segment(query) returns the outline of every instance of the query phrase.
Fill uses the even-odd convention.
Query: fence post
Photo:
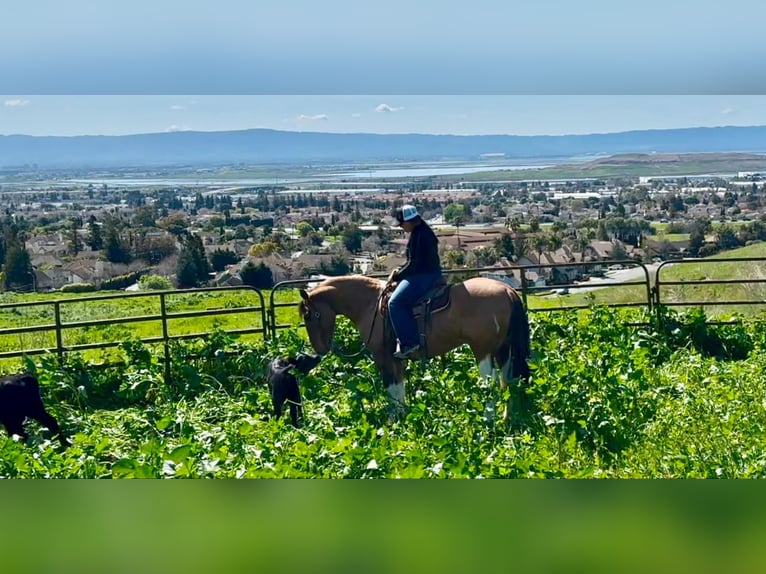
[[[522,298],[524,305],[525,309],[528,309],[527,292],[527,280],[525,271],[525,267],[519,267],[520,275],[520,282],[521,286]]]
[[[269,319],[269,330],[271,333],[271,337],[272,339],[276,337],[276,314],[274,304],[274,299],[275,289],[273,286],[270,291],[268,315]]]
[[[63,340],[61,319],[60,308],[60,301],[54,301],[54,314],[56,334],[56,347],[60,363],[63,359]]]
[[[166,385],[170,383],[171,375],[171,369],[170,371],[171,361],[169,343],[167,320],[167,313],[165,292],[159,293],[160,299],[160,306],[162,326],[162,331],[165,362],[165,368],[164,377]]]
[[[657,317],[657,329],[661,331],[662,325],[663,315],[661,302],[660,289],[660,274],[663,264],[664,263],[660,263],[655,272],[655,278],[654,285],[652,288]]]

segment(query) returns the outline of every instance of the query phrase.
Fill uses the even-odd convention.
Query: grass
[[[661,233],[652,239],[660,240],[664,240],[672,242],[681,241],[687,241],[691,238],[689,233]]]
[[[681,302],[703,302],[702,309],[713,317],[740,313],[746,315],[756,315],[766,310],[766,283],[756,282],[761,279],[766,281],[766,261],[739,262],[713,261],[720,259],[753,258],[766,257],[766,243],[761,242],[722,253],[715,256],[692,261],[667,263],[660,269],[660,302],[675,305]],[[646,287],[641,285],[606,287],[585,292],[574,289],[567,295],[530,296],[528,300],[531,309],[542,309],[560,306],[568,307],[595,304],[606,306],[647,302]],[[696,285],[685,283],[691,281],[728,281],[733,280],[750,281],[741,283]],[[656,286],[656,273],[650,270],[650,286]],[[742,304],[722,304],[723,300],[746,302]]]
[[[756,166],[763,166],[766,160],[754,162],[750,160],[739,161],[723,160],[697,161],[680,161],[655,164],[647,163],[600,165],[589,167],[569,165],[523,170],[500,170],[449,176],[439,176],[446,181],[469,181],[473,182],[492,181],[506,181],[563,179],[624,177],[690,175],[714,173],[729,173],[744,170],[756,169]]]
[[[305,346],[295,329],[281,332],[278,338],[248,346],[223,334],[173,348],[173,373],[169,382],[163,379],[160,364],[139,348],[125,349],[127,366],[120,370],[100,370],[70,359],[64,367],[42,357],[35,365],[46,400],[74,444],[64,452],[32,423],[28,445],[0,436],[0,477],[114,478],[165,477],[256,478],[263,477],[368,478],[391,477],[416,478],[474,477],[505,478],[766,477],[766,390],[766,338],[758,325],[671,331],[625,328],[622,323],[632,314],[596,308],[584,312],[537,316],[532,319],[532,378],[524,390],[528,405],[512,429],[486,418],[488,402],[505,400],[507,392],[481,382],[475,360],[467,348],[457,349],[442,360],[408,364],[407,411],[401,420],[390,421],[378,373],[368,356],[349,361],[329,354],[312,373],[301,379],[307,423],[299,430],[270,416],[270,401],[263,377],[268,358],[295,352]],[[339,343],[348,345],[352,334],[344,325],[337,333]],[[724,343],[730,355],[710,355]]]
[[[16,352],[27,350],[56,348],[55,309],[58,304],[62,327],[62,344],[66,347],[90,344],[118,344],[125,341],[162,337],[162,322],[158,319],[134,320],[161,314],[160,299],[156,292],[148,292],[139,296],[128,296],[123,292],[116,292],[120,297],[104,299],[102,294],[28,294],[0,293],[0,324],[5,328],[24,328],[28,330],[12,334],[0,334],[0,352]],[[692,285],[683,283],[690,281],[752,280],[766,277],[766,262],[711,262],[699,261],[663,265],[661,272],[660,296],[663,303],[674,305],[683,301],[702,302],[704,310],[712,316],[740,313],[754,315],[766,310],[766,283],[751,283]],[[216,329],[231,332],[239,329],[259,328],[263,326],[260,311],[236,311],[241,308],[260,305],[260,300],[249,290],[203,292],[177,292],[166,296],[167,313],[207,312],[208,316],[169,318],[167,322],[168,335],[172,337],[212,332]],[[579,291],[574,287],[568,295],[528,295],[527,302],[531,310],[538,311],[560,307],[584,307],[592,305],[617,305],[646,306],[648,300],[645,284],[604,287],[588,291]],[[274,293],[276,324],[282,326],[297,326],[300,322],[297,306],[300,299],[297,289],[280,289]],[[758,243],[718,255],[716,259],[766,257],[766,243]],[[116,348],[86,350],[82,353],[86,361],[109,361],[119,352]],[[245,342],[262,340],[261,334],[243,335]],[[83,321],[105,321],[101,324],[86,326],[71,325]],[[719,304],[723,299],[748,302],[748,304]],[[655,284],[655,274],[650,271],[650,286]],[[268,290],[264,295],[266,307],[270,305]],[[15,368],[21,359],[13,359],[11,368]]]
[[[22,294],[4,293],[2,299],[4,306],[0,308],[0,323],[5,328],[27,328],[27,331],[13,334],[0,334],[0,352],[13,352],[57,347],[56,320],[57,307],[61,325],[61,344],[66,347],[89,344],[114,344],[129,340],[161,338],[163,334],[160,297],[157,292],[147,292],[138,296],[128,295],[123,292],[105,293],[101,292],[96,295],[84,294]],[[244,310],[249,307],[261,308],[261,301],[253,291],[245,289],[204,292],[177,292],[166,295],[167,335],[173,337],[212,332],[217,329],[228,331],[264,327],[260,310]],[[108,360],[114,353],[108,350],[96,349],[85,351],[84,355],[87,360]],[[172,317],[176,314],[205,312],[204,316]],[[263,337],[259,334],[244,335],[244,340],[257,340]],[[274,301],[284,300],[289,294],[278,292]],[[104,321],[100,324],[81,326],[75,324],[85,322]],[[102,298],[103,295],[119,295],[113,298]]]

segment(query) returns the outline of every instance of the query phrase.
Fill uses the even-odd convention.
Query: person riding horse
[[[415,302],[427,293],[442,277],[442,270],[438,252],[438,240],[433,230],[422,218],[414,205],[403,205],[394,215],[400,227],[410,234],[406,248],[406,263],[401,267],[392,271],[387,283],[397,283],[388,303],[389,314],[398,342],[399,349],[393,356],[398,359],[408,359],[420,349],[417,326],[412,309]]]

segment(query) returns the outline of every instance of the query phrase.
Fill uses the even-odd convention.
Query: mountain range
[[[189,131],[113,136],[42,136],[10,135],[0,136],[0,168],[9,169],[33,166],[39,169],[199,165],[364,162],[461,160],[479,160],[485,154],[508,159],[554,158],[631,153],[766,152],[766,126],[725,127],[646,130],[580,135],[532,136],[506,135],[439,135],[300,132],[263,129],[211,132]]]

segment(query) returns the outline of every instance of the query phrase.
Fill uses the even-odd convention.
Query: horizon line
[[[693,126],[669,128],[640,128],[617,131],[556,134],[531,134],[491,133],[469,134],[415,132],[331,132],[323,131],[282,129],[259,127],[222,130],[199,130],[189,129],[169,130],[154,132],[145,132],[122,134],[84,134],[62,135],[35,135],[20,133],[0,134],[0,137],[57,138],[101,137],[109,138],[165,135],[186,133],[193,134],[212,134],[235,133],[257,131],[298,134],[345,135],[388,136],[419,136],[468,138],[475,137],[501,137],[532,138],[547,137],[554,138],[629,134],[640,132],[660,132],[707,129],[731,129],[766,128],[765,124],[739,125],[730,125],[704,126]]]

